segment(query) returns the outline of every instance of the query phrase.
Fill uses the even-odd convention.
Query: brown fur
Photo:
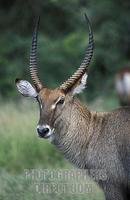
[[[39,95],[44,103],[43,110],[41,110],[41,115],[39,123],[46,123],[55,128],[55,137],[53,142],[64,154],[67,159],[68,159],[78,167],[82,169],[100,169],[105,170],[107,178],[105,181],[97,180],[99,184],[104,191],[107,200],[128,200],[130,197],[128,196],[130,191],[130,125],[130,108],[120,108],[115,110],[111,112],[91,112],[83,105],[82,105],[78,99],[69,94],[65,96],[65,104],[58,108],[58,105],[53,111],[49,109],[54,101],[60,94],[65,95],[60,90],[48,90],[42,91]]]

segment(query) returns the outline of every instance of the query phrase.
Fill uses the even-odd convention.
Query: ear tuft
[[[16,85],[17,88],[20,93],[25,96],[32,97],[37,97],[37,93],[33,86],[27,81],[25,80],[21,80],[17,78],[15,81]]]
[[[85,73],[82,77],[80,83],[74,88],[73,93],[73,94],[77,94],[81,93],[83,89],[85,89],[88,75]]]

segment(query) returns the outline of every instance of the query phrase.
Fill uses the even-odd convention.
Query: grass
[[[34,199],[43,200],[51,200],[53,197],[53,200],[59,200],[57,199],[63,200],[61,199],[68,200],[102,200],[103,198],[103,194],[95,184],[93,184],[93,182],[88,179],[89,180],[87,183],[88,187],[91,187],[92,185],[92,192],[89,192],[89,190],[85,193],[76,193],[78,194],[72,193],[68,193],[66,189],[65,191],[66,192],[62,194],[60,190],[59,191],[58,193],[53,191],[52,193],[43,193],[42,189],[41,189],[37,189],[36,185],[37,184],[30,181],[31,180],[26,180],[25,176],[21,174],[13,175],[4,171],[1,171],[0,178],[0,199],[5,200],[10,199],[17,200],[15,199],[24,200],[36,200]],[[60,182],[55,182],[56,185],[61,186],[62,183]],[[41,181],[41,188],[42,188],[42,185],[43,181]],[[40,183],[40,182],[38,182],[38,186]],[[51,184],[53,183],[49,183],[49,185]]]
[[[35,101],[31,102],[31,100],[22,101],[14,103],[10,102],[5,103],[1,103],[0,110],[0,199],[5,200],[12,199],[17,200],[15,199],[23,200],[40,199],[49,200],[53,198],[53,200],[61,199],[74,200],[94,200],[103,199],[103,194],[96,185],[88,177],[88,183],[92,185],[93,191],[86,194],[67,194],[67,192],[64,194],[53,193],[49,194],[45,194],[36,192],[36,186],[32,183],[30,179],[25,179],[24,169],[69,169],[73,168],[71,164],[67,161],[64,158],[53,145],[49,144],[48,141],[39,139],[35,131],[37,122],[39,117],[38,108]],[[107,101],[100,98],[93,102],[90,107],[94,109],[95,107],[99,110],[104,110],[105,104],[108,110],[114,105],[113,108],[117,103],[110,99],[108,104],[105,103],[109,101]]]
[[[22,102],[18,104],[15,104],[11,103],[1,106],[0,129],[0,133],[1,137],[0,142],[0,166],[5,168],[8,171],[15,173],[22,171],[25,168],[37,167],[37,166],[41,165],[45,168],[49,165],[56,165],[60,166],[64,165],[64,160],[62,156],[58,153],[53,146],[46,141],[41,139],[37,137],[36,131],[36,126],[38,118],[37,107],[34,102],[30,105],[26,102]],[[56,160],[58,162],[53,162]]]

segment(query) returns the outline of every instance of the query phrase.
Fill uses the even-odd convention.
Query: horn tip
[[[39,25],[40,19],[40,15],[38,15],[37,18],[37,22]]]
[[[39,14],[36,18],[36,26],[38,29],[40,22],[40,16]]]
[[[85,20],[86,20],[89,25],[90,23],[89,19],[86,13],[84,13]]]

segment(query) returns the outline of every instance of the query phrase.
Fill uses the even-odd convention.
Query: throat
[[[67,118],[60,118],[58,123],[57,124],[57,131],[55,135],[55,138],[54,143],[58,148],[64,155],[64,156],[74,164],[80,168],[85,168],[85,161],[84,156],[86,155],[87,151],[87,146],[89,142],[90,136],[88,135],[89,131],[90,115],[91,115],[87,108],[82,105],[81,104],[78,100],[74,100],[73,104],[71,108],[71,113],[68,109],[67,113],[70,117],[66,119]]]

